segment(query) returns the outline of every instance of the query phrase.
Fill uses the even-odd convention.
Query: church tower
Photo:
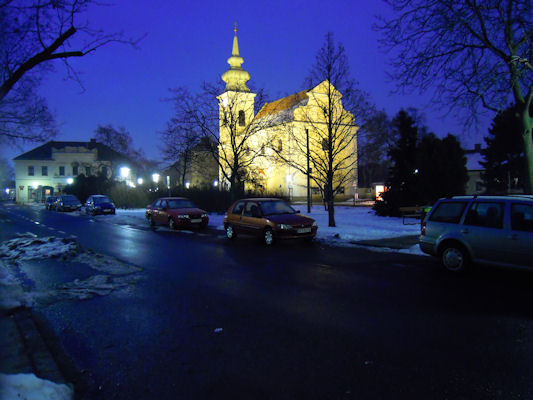
[[[250,78],[250,74],[241,67],[244,61],[239,52],[237,33],[237,26],[235,23],[232,54],[227,61],[230,67],[222,76],[222,80],[226,83],[225,91],[216,98],[219,100],[220,120],[220,135],[221,140],[233,131],[238,134],[245,130],[250,124],[254,117],[254,99],[256,94],[251,92],[246,83]]]

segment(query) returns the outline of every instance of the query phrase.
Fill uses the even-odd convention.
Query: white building
[[[134,163],[125,156],[102,144],[93,139],[87,142],[51,141],[14,158],[16,189],[16,202],[21,203],[43,201],[47,196],[60,193],[67,184],[72,183],[79,175],[92,176],[102,175],[110,179],[123,180],[127,182],[135,182],[136,176],[136,169]]]

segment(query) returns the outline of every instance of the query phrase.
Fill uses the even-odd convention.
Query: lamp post
[[[311,171],[310,166],[309,142],[309,133],[307,128],[305,129],[306,133],[307,152],[306,157],[307,155],[307,213],[311,213],[311,205],[310,186],[310,175]]]

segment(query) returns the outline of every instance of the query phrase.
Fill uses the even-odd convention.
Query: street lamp
[[[158,183],[160,178],[160,175],[158,173],[154,173],[153,175],[152,173],[152,179],[154,183]]]
[[[129,176],[130,172],[130,168],[126,167],[121,167],[120,170],[120,174],[122,178],[127,178]]]
[[[66,182],[70,185],[73,184],[74,181],[73,178],[67,178]]]
[[[137,180],[137,183],[140,185],[144,184],[143,183],[143,178],[139,177]]]

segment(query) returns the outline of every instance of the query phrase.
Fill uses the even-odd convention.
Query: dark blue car
[[[87,198],[85,205],[85,210],[86,214],[96,215],[97,214],[115,214],[115,206],[113,202],[107,196],[103,195],[92,195]]]

